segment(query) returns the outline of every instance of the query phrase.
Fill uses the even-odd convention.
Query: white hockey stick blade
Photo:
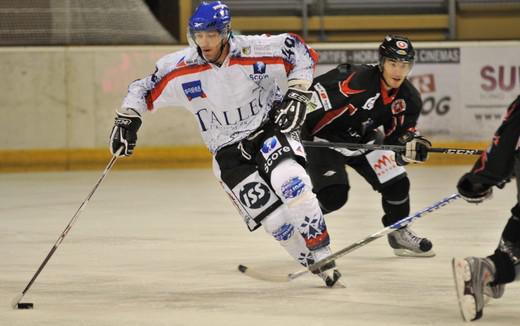
[[[289,282],[294,279],[310,271],[307,269],[302,269],[296,272],[291,273],[283,275],[277,274],[266,273],[254,270],[244,265],[238,265],[238,270],[245,275],[255,279],[264,281],[281,283],[284,282]]]
[[[242,273],[252,278],[259,280],[271,282],[287,282],[291,281],[290,274],[280,275],[279,274],[263,273],[250,268],[244,265],[238,265],[238,270]]]
[[[429,213],[433,212],[455,200],[461,197],[459,194],[453,194],[448,197],[438,202],[396,222],[369,236],[335,252],[323,259],[309,266],[308,269],[304,269],[291,273],[283,275],[278,275],[260,272],[243,265],[238,265],[238,270],[245,275],[255,279],[273,282],[289,282],[309,272],[316,270],[329,263],[367,244],[392,232],[412,223],[414,221]]]

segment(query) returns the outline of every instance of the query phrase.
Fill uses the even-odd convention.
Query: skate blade
[[[452,258],[452,268],[459,308],[462,317],[464,321],[470,321],[480,318],[477,315],[475,298],[471,295],[465,294],[465,286],[467,281],[468,283],[471,279],[470,267],[464,259],[456,258]]]
[[[394,253],[396,256],[405,257],[433,257],[436,255],[434,251],[432,250],[430,250],[426,252],[420,252],[422,253],[412,251],[412,250],[407,249],[403,249],[399,248],[401,249],[393,249]]]
[[[341,276],[342,276],[340,272],[338,270],[334,270],[332,275],[328,275],[324,273],[321,273],[320,276],[325,282],[327,288],[343,288],[347,287],[340,281]]]
[[[346,284],[345,286],[341,281],[337,280],[332,287],[329,288],[346,288]]]

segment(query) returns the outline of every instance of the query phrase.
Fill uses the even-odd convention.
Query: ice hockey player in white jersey
[[[251,232],[262,225],[301,265],[308,266],[330,254],[329,244],[330,238],[319,204],[312,191],[311,181],[304,168],[305,154],[299,135],[311,93],[306,90],[311,84],[318,54],[294,34],[244,36],[232,34],[230,8],[219,0],[209,3],[203,2],[197,7],[188,24],[190,48],[166,55],[157,61],[155,73],[130,84],[128,92],[117,114],[110,138],[110,149],[113,154],[123,146],[122,156],[132,155],[143,113],[163,107],[184,107],[192,112],[198,124],[203,140],[213,155],[213,168],[215,175],[240,212]],[[329,287],[333,287],[340,276],[333,262],[316,272]],[[284,95],[281,89],[285,84],[289,87]]]

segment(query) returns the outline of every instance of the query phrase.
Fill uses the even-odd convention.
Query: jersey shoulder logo
[[[241,51],[242,55],[246,55],[247,56],[251,54],[251,47],[245,47],[241,49]]]
[[[351,95],[353,95],[365,92],[367,90],[363,89],[359,90],[350,88],[350,84],[352,79],[356,73],[357,72],[353,72],[345,81],[340,82],[339,87],[340,92],[346,97],[348,97]]]
[[[253,68],[254,74],[265,74],[266,70],[266,64],[260,60],[253,65]]]
[[[186,82],[188,83],[183,83],[182,86],[183,90],[189,101],[193,100],[193,99],[198,97],[205,98],[207,97],[202,88],[201,81],[199,80],[195,80],[197,81]]]
[[[319,100],[323,107],[325,111],[331,110],[333,108],[328,95],[325,88],[319,82],[314,85],[314,89],[317,91],[312,94],[317,94]]]
[[[258,82],[264,79],[269,78],[269,76],[266,72],[266,64],[262,61],[257,61],[257,62],[253,64],[253,74],[249,74],[250,79],[256,82]]]
[[[395,115],[396,115],[406,110],[406,103],[404,99],[398,99],[394,101],[393,102],[391,106],[392,114]]]

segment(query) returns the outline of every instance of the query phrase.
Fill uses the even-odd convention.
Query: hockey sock
[[[277,209],[263,220],[262,223],[266,232],[273,236],[288,253],[298,262],[305,267],[306,267],[314,263],[311,253],[307,247],[304,239],[291,222],[286,219],[288,212],[286,207],[282,206]]]
[[[408,192],[409,194],[410,184],[408,178],[403,178],[398,181],[386,187],[381,191],[382,197],[382,206],[385,213],[382,220],[384,226],[388,226],[409,215],[410,211],[410,202]]]
[[[288,215],[287,218],[297,229],[304,239],[308,250],[315,250],[329,245],[330,240],[323,215],[317,199],[315,195],[312,191],[312,183],[304,168],[294,160],[285,160],[273,169],[271,176],[271,183],[274,190],[284,203],[287,208]]]

